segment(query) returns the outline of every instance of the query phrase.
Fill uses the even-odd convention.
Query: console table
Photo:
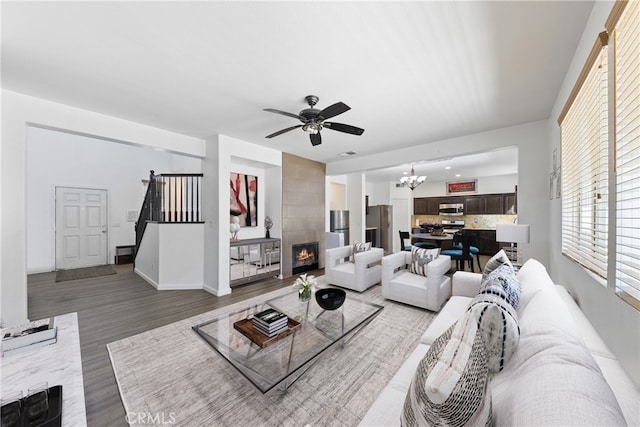
[[[271,277],[279,276],[281,274],[280,255],[280,238],[254,238],[252,239],[243,239],[230,242],[230,286],[232,287]]]

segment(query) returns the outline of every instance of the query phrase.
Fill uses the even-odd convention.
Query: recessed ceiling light
[[[447,170],[451,169],[451,166],[445,166],[445,168],[443,169]]]
[[[356,155],[357,153],[352,151],[349,151],[345,152],[339,153],[339,156],[344,157],[348,157]]]
[[[461,174],[457,174],[454,176],[458,177],[461,177]]]

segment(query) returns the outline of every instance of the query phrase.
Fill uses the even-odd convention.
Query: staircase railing
[[[202,222],[201,197],[203,174],[162,174],[156,175],[151,169],[149,183],[138,219],[135,224],[136,240],[136,255],[148,222],[171,223],[197,223]]]

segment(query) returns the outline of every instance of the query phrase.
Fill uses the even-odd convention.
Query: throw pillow
[[[467,312],[459,321],[435,340],[419,364],[406,397],[400,422],[402,426],[455,425],[479,426],[477,425],[491,425],[491,396],[487,388],[488,380],[487,356],[482,336],[478,330],[476,320],[471,312]]]
[[[351,263],[355,261],[354,255],[358,253],[368,251],[370,250],[372,246],[371,242],[356,242],[352,245],[352,249],[350,259]]]
[[[511,266],[506,264],[502,264],[483,279],[479,292],[480,293],[493,293],[505,299],[514,309],[518,308],[521,292],[522,294],[521,286],[515,272]]]
[[[490,373],[494,374],[501,371],[511,358],[517,347],[520,336],[520,330],[516,311],[499,292],[480,293],[474,299],[467,310],[472,313],[477,320],[478,328],[485,344],[488,358],[487,365]],[[493,284],[493,290],[502,291],[500,284]]]
[[[412,246],[411,257],[411,264],[410,269],[411,273],[418,274],[418,275],[427,276],[427,268],[428,264],[439,256],[440,250],[439,248],[433,249],[425,249]]]
[[[494,270],[503,264],[507,264],[513,268],[513,267],[506,253],[502,249],[497,253],[487,262],[483,271],[483,279]]]

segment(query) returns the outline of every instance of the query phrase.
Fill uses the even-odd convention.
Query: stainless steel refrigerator
[[[377,247],[382,247],[386,255],[393,251],[393,222],[392,205],[378,205],[376,206],[369,206],[369,211],[366,217],[366,227],[377,227],[376,236]]]
[[[330,232],[336,232],[344,234],[344,245],[350,245],[349,234],[349,211],[345,210],[330,210]]]

